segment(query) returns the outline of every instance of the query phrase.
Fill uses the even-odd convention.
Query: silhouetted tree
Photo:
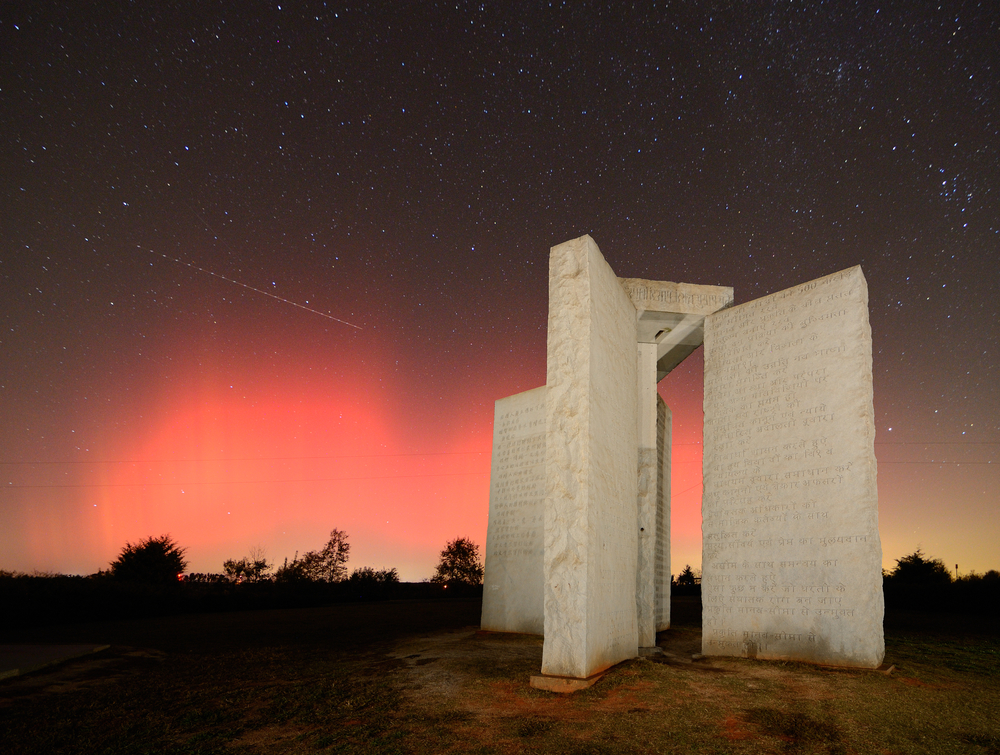
[[[184,582],[190,584],[224,584],[230,581],[226,574],[210,573],[189,573],[184,575]]]
[[[258,546],[250,549],[250,556],[237,560],[226,560],[223,565],[225,574],[229,580],[238,583],[251,583],[265,581],[269,578],[268,573],[274,566],[266,560],[266,554],[262,548]]]
[[[298,557],[297,551],[290,563],[286,557],[282,566],[277,569],[274,575],[274,581],[278,583],[283,583],[309,581],[304,571],[302,563]]]
[[[354,570],[347,581],[354,584],[368,584],[372,585],[391,584],[399,584],[399,578],[396,568],[378,570],[366,566]]]
[[[176,582],[187,566],[184,556],[185,549],[179,547],[168,534],[157,537],[150,537],[135,544],[127,542],[116,560],[111,563],[111,573],[115,578],[134,581],[149,582]]]
[[[694,586],[696,583],[696,577],[690,565],[686,565],[678,576],[676,582],[677,586]]]
[[[919,546],[915,552],[896,560],[896,567],[888,577],[895,583],[917,585],[946,584],[952,582],[952,577],[947,567],[941,559],[927,558]]]
[[[350,545],[347,541],[347,533],[334,528],[330,534],[330,538],[322,550],[305,553],[300,559],[297,553],[290,564],[286,559],[284,565],[275,573],[275,582],[313,581],[340,582],[347,577],[347,563],[349,556]]]
[[[477,585],[482,584],[483,576],[483,566],[479,557],[479,549],[477,545],[467,538],[459,538],[447,543],[445,549],[440,552],[440,561],[437,566],[435,575],[431,578],[431,582],[448,584],[453,583],[462,583],[470,585]]]

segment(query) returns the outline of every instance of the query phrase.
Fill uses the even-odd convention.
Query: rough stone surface
[[[546,490],[544,543],[544,638],[542,672],[546,675],[587,678],[616,663],[635,656],[638,645],[636,616],[637,516],[637,409],[636,310],[592,239],[588,235],[552,248],[550,258],[547,364],[547,407]]]
[[[859,266],[708,316],[705,325],[705,404],[703,530],[703,653],[877,668],[884,658],[881,550],[878,529],[870,334],[867,287]]]
[[[669,628],[670,582],[669,518],[670,472],[670,412],[656,390],[656,344],[639,343],[638,348],[638,538],[639,542],[636,582],[638,640],[640,648],[655,646],[656,632]]]
[[[490,483],[489,518],[486,547],[482,619],[481,628],[493,631],[543,634],[544,618],[542,589],[546,422],[546,390],[544,386],[496,401]]]
[[[656,546],[654,554],[654,621],[655,631],[662,631],[670,628],[670,601],[671,567],[670,544],[672,425],[672,415],[670,409],[659,395],[657,395],[657,456],[659,464],[656,504]]]
[[[657,528],[659,481],[660,469],[657,444],[657,405],[659,397],[656,388],[656,344],[639,343],[637,381],[638,389],[638,485],[637,500],[638,522],[638,557],[636,573],[636,603],[638,638],[639,647],[652,647],[656,641],[656,618],[655,614],[656,592],[656,558],[659,545]]]

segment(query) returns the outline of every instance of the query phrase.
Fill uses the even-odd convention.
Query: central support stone
[[[588,235],[551,249],[546,386],[496,401],[482,628],[489,630],[544,633],[542,676],[533,677],[532,685],[562,692],[592,683],[604,669],[656,644],[656,632],[669,627],[670,575],[669,547],[670,411],[656,391],[656,382],[700,344],[705,316],[732,303],[731,288],[618,278]]]

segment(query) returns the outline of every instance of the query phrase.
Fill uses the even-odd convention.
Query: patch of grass
[[[993,734],[965,734],[960,738],[966,743],[977,748],[986,755],[1000,755],[1000,736]]]
[[[817,720],[799,711],[792,712],[763,707],[748,709],[744,714],[745,720],[758,726],[766,733],[777,737],[786,743],[785,751],[794,752],[813,750],[839,755],[846,752],[839,727],[827,722]]]
[[[967,640],[955,637],[932,634],[923,636],[907,634],[900,636],[887,636],[887,657],[892,657],[901,668],[907,664],[935,669],[939,672],[946,670],[966,674],[974,674],[981,677],[1000,679],[1000,638],[990,637],[978,637]]]

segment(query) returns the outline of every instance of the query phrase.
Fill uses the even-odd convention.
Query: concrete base
[[[649,647],[639,647],[637,655],[640,657],[647,657],[660,655],[664,655],[664,650],[658,646],[651,646]]]
[[[530,687],[551,692],[564,694],[579,691],[591,687],[602,677],[604,673],[599,673],[587,678],[581,678],[541,674],[530,676]]]

